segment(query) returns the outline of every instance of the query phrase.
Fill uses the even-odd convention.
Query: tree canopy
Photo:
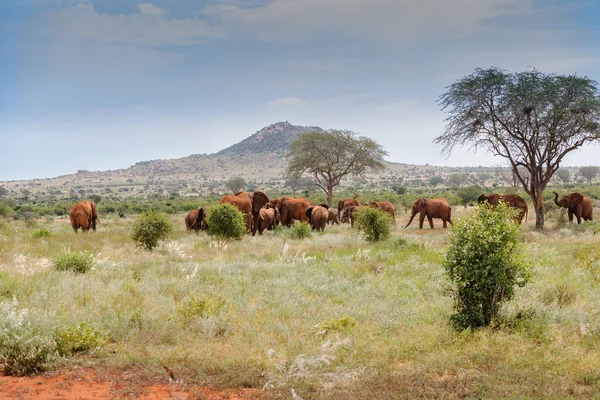
[[[599,174],[600,170],[597,166],[584,166],[579,168],[579,172],[588,182],[591,186],[594,178]]]
[[[289,162],[286,171],[287,177],[299,177],[305,173],[311,175],[315,180],[315,184],[327,194],[328,205],[332,206],[332,198],[333,188],[339,185],[342,179],[349,175],[362,175],[371,171],[376,172],[383,171],[386,167],[382,158],[388,154],[381,146],[371,139],[346,130],[332,130],[327,132],[315,131],[302,134],[292,143],[287,155]]]
[[[242,178],[238,176],[230,178],[228,181],[225,182],[225,187],[231,191],[232,193],[236,193],[248,186],[247,185],[246,181]]]
[[[543,227],[544,221],[542,193],[565,156],[583,145],[600,139],[600,98],[596,82],[586,77],[571,75],[546,74],[536,70],[512,73],[496,68],[480,69],[450,85],[440,99],[439,103],[448,114],[445,133],[434,140],[443,146],[443,152],[449,154],[455,145],[468,146],[476,150],[482,148],[497,156],[507,159],[515,174],[517,180],[532,199],[536,213],[536,227]]]

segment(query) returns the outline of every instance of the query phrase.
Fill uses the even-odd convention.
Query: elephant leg
[[[423,229],[423,225],[425,217],[425,213],[423,211],[420,215],[419,225],[419,229]]]
[[[447,228],[447,218],[443,217],[442,218],[443,224],[443,228]]]
[[[574,222],[573,221],[573,212],[570,210],[568,210],[568,218],[570,223]]]
[[[432,216],[428,215],[427,214],[428,221],[431,229],[434,229],[434,225]]]

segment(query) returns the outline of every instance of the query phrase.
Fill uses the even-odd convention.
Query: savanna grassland
[[[292,389],[303,399],[480,398],[598,398],[600,394],[600,241],[597,222],[568,226],[556,214],[548,214],[545,232],[534,231],[532,217],[520,234],[524,252],[533,267],[533,278],[504,308],[504,317],[492,328],[476,331],[455,332],[449,324],[453,301],[442,264],[450,230],[435,229],[401,228],[409,216],[400,214],[390,240],[370,245],[348,225],[327,227],[324,233],[304,239],[292,239],[287,229],[227,242],[184,231],[183,214],[169,216],[176,228],[173,236],[151,252],[137,248],[130,238],[132,220],[103,215],[97,232],[74,234],[67,220],[48,218],[35,221],[0,219],[0,297],[2,318],[41,336],[52,337],[55,332],[83,323],[99,337],[100,347],[56,360],[53,368],[67,368],[75,365],[104,370],[140,370],[157,382],[167,381],[163,367],[167,365],[182,382],[229,387],[264,388],[261,398],[291,398]],[[54,270],[53,258],[66,251],[85,251],[93,255],[94,267],[83,274]],[[472,210],[460,208],[452,215],[456,220]],[[43,228],[50,235],[36,235]]]

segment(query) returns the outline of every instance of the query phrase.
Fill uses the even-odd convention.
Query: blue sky
[[[435,102],[446,86],[477,68],[495,66],[516,72],[534,67],[545,72],[576,73],[600,81],[600,2],[593,0],[410,0],[141,0],[0,0],[0,180],[43,178],[72,173],[79,169],[98,170],[125,168],[139,161],[216,152],[241,140],[265,126],[280,121],[355,131],[375,139],[390,152],[389,161],[441,165],[500,165],[504,160],[458,148],[446,159],[432,140],[444,130],[444,115]],[[565,165],[598,165],[599,146],[590,146],[567,157]]]

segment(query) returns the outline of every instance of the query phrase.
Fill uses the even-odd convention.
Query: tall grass
[[[75,327],[91,327],[102,335],[101,344],[86,345],[95,351],[65,360],[76,364],[92,356],[96,366],[109,368],[139,365],[162,380],[166,364],[185,382],[244,387],[294,389],[302,398],[490,397],[591,397],[599,392],[600,348],[600,289],[580,255],[599,240],[590,228],[548,230],[544,234],[526,228],[521,235],[527,257],[535,262],[531,284],[515,292],[515,298],[505,305],[505,322],[496,330],[455,333],[448,323],[453,304],[441,263],[449,240],[446,230],[395,229],[389,241],[369,245],[347,225],[329,228],[324,234],[296,241],[287,234],[244,236],[241,241],[220,242],[204,234],[187,235],[181,215],[169,216],[175,227],[172,237],[150,253],[136,247],[130,239],[131,219],[105,219],[97,232],[76,235],[60,220],[44,225],[52,234],[43,240],[34,239],[24,221],[11,221],[0,233],[0,305],[17,301],[18,311],[27,310],[33,330],[51,338],[55,332],[79,332]],[[65,247],[94,254],[95,267],[84,274],[65,274],[51,268],[51,259]]]

